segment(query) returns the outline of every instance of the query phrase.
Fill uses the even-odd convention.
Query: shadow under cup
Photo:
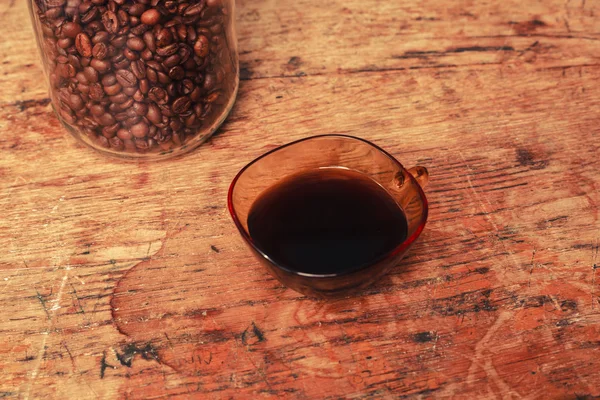
[[[242,169],[231,184],[228,197],[228,207],[234,221],[243,238],[257,257],[270,272],[275,277],[286,286],[309,296],[324,297],[333,297],[347,295],[362,290],[376,281],[390,269],[398,264],[421,233],[427,221],[428,204],[422,188],[428,182],[428,174],[426,168],[418,167],[407,170],[393,157],[377,146],[365,140],[349,136],[339,135],[324,135],[305,139],[282,146],[258,158]],[[255,200],[265,191],[291,175],[324,167],[342,167],[359,172],[371,178],[387,191],[404,211],[408,224],[407,239],[391,251],[368,264],[336,274],[321,275],[302,273],[276,263],[253,240],[249,233],[248,217]]]

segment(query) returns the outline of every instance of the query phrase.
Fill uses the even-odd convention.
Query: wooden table
[[[600,82],[600,4],[596,0],[406,1],[238,0],[238,27],[243,79],[236,107],[219,135],[194,153],[173,161],[139,165],[107,159],[77,144],[60,125],[51,111],[25,1],[0,0],[0,151],[0,206],[3,210],[0,233],[0,398],[184,398],[288,398],[292,399],[434,397],[483,398],[590,398],[600,395]],[[285,288],[265,272],[246,249],[226,210],[226,190],[235,173],[247,162],[274,146],[307,136],[335,132],[361,136],[382,146],[409,166],[420,164],[430,169],[431,181],[426,191],[431,204],[429,225],[406,261],[363,295],[336,301],[314,301]]]

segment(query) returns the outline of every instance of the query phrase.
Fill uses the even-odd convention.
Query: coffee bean
[[[99,147],[108,148],[110,148],[110,145],[107,138],[103,136],[97,136],[96,139],[96,143],[97,143]]]
[[[174,54],[163,61],[163,65],[167,68],[171,68],[179,64],[180,64],[181,58],[182,57],[177,54]]]
[[[146,45],[142,39],[138,37],[135,37],[128,39],[126,44],[129,49],[136,51],[142,51],[145,47]]]
[[[62,25],[61,30],[62,33],[65,37],[73,39],[82,31],[82,29],[80,25],[76,23],[72,22],[67,22]]]
[[[126,48],[123,50],[123,54],[127,60],[132,61],[138,60],[140,58],[138,54],[134,51],[128,48]]]
[[[133,73],[127,70],[120,70],[116,72],[116,77],[118,82],[124,87],[132,87],[136,85],[137,83],[137,79]]]
[[[173,43],[164,47],[158,47],[156,51],[159,56],[164,57],[168,57],[176,53],[177,52],[179,47],[177,43]]]
[[[122,87],[121,85],[117,83],[117,84],[110,86],[105,86],[104,89],[105,93],[110,96],[113,96],[121,92]]]
[[[177,114],[181,114],[189,110],[191,106],[191,101],[189,97],[185,96],[179,98],[174,101],[172,107],[172,111]]]
[[[124,93],[128,96],[132,96],[138,91],[137,86],[132,86],[134,87],[127,87],[123,88],[123,93]]]
[[[215,87],[216,83],[216,79],[215,75],[211,74],[207,74],[205,77],[203,87],[205,91],[210,91]]]
[[[89,95],[91,99],[99,101],[100,100],[105,96],[105,93],[102,87],[99,83],[93,83],[89,85],[90,89]]]
[[[123,129],[123,128],[118,130],[117,135],[121,140],[131,140],[133,136],[131,132],[127,129]]]
[[[141,17],[141,16],[144,12],[146,9],[145,5],[140,3],[135,3],[137,4],[133,4],[129,9],[129,14],[137,17]]]
[[[144,116],[148,113],[149,108],[147,104],[139,102],[135,102],[132,107],[132,108],[137,115]]]
[[[142,94],[146,94],[149,92],[150,88],[150,84],[148,79],[141,79],[139,83],[139,88]]]
[[[145,64],[142,60],[138,60],[136,61],[131,63],[130,67],[132,72],[138,80],[143,79],[146,77],[146,69]]]
[[[174,66],[169,72],[169,77],[174,80],[180,80],[184,78],[185,74],[185,72],[183,68],[179,66]]]
[[[111,39],[110,44],[116,48],[120,48],[124,47],[127,41],[127,36],[123,35]]]
[[[143,102],[145,98],[144,94],[139,90],[137,90],[136,93],[134,93],[133,97],[134,101],[139,102]]]
[[[110,113],[106,113],[101,116],[97,118],[97,120],[100,125],[107,126],[115,124],[115,119]]]
[[[160,110],[156,104],[149,104],[148,106],[148,110],[146,116],[147,119],[152,123],[156,125],[162,122],[162,115],[160,111]]]
[[[173,40],[173,37],[171,31],[167,29],[161,29],[156,35],[156,45],[159,47],[163,47],[167,46],[171,44]]]
[[[73,45],[73,41],[71,38],[67,37],[65,38],[59,39],[57,42],[58,47],[62,49],[67,49]]]
[[[93,36],[92,41],[95,44],[108,42],[110,38],[110,34],[108,32],[104,31],[99,31],[101,32],[98,32]]]
[[[98,82],[99,78],[99,75],[97,70],[90,66],[83,69],[83,73],[88,81],[93,83]]]
[[[129,96],[124,93],[119,93],[119,94],[112,96],[111,95],[109,99],[112,103],[121,104],[125,102],[129,99]]]
[[[104,114],[105,112],[105,111],[104,107],[99,104],[95,104],[90,107],[90,113],[94,116],[99,116]]]
[[[104,26],[109,33],[117,33],[119,29],[119,21],[117,16],[114,12],[110,11],[106,11],[102,16],[102,22]]]
[[[156,43],[154,34],[150,31],[146,31],[143,35],[143,39],[145,44],[149,50],[149,51],[153,52],[156,51]]]
[[[120,124],[119,123],[115,123],[115,124],[109,126],[105,126],[102,130],[103,135],[108,138],[115,136],[120,128]]]
[[[159,21],[161,17],[161,16],[158,10],[154,9],[152,9],[145,11],[141,16],[141,21],[143,24],[150,25],[156,25]]]
[[[89,37],[86,33],[79,33],[76,37],[76,46],[77,50],[81,56],[86,57],[91,57],[92,55],[92,46],[91,41]]]
[[[134,137],[139,138],[145,138],[148,133],[149,128],[147,124],[143,122],[141,122],[131,126],[130,130]]]
[[[208,55],[209,51],[209,41],[207,37],[203,35],[201,37],[200,35],[194,45],[194,50],[195,54],[199,57],[205,57]]]
[[[117,80],[115,74],[111,73],[103,76],[101,82],[103,86],[111,86],[117,83]]]
[[[124,148],[124,142],[120,138],[115,136],[109,139],[109,143],[112,149],[116,150],[117,151],[122,151]]]
[[[158,81],[163,85],[169,84],[171,82],[171,78],[166,74],[162,72],[159,72],[157,73],[158,77]]]
[[[167,103],[168,99],[168,96],[166,92],[163,88],[156,86],[158,87],[154,87],[149,91],[148,95],[149,99],[157,103],[158,104],[163,104]]]
[[[92,51],[92,54],[95,59],[102,60],[106,58],[108,54],[108,47],[105,43],[101,42],[94,44]]]
[[[108,72],[111,68],[111,64],[109,61],[97,59],[92,59],[90,66],[94,69],[100,73],[104,73]]]

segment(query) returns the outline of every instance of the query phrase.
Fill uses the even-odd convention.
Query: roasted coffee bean
[[[108,47],[104,42],[100,42],[95,44],[92,50],[92,54],[94,58],[100,60],[104,60],[108,55]]]
[[[104,26],[108,32],[113,34],[118,32],[119,28],[119,21],[117,16],[114,12],[110,11],[106,11],[102,16],[102,22]]]
[[[139,138],[143,138],[147,136],[149,129],[148,125],[144,122],[140,122],[136,124],[132,126],[131,126],[130,130],[134,137]]]
[[[137,83],[137,79],[135,75],[130,71],[126,70],[118,70],[116,73],[116,78],[119,83],[124,87],[132,87],[136,85]]]
[[[109,139],[109,143],[112,149],[118,151],[123,151],[124,149],[124,145],[123,141],[119,138],[115,136]]]
[[[83,69],[83,73],[87,79],[88,81],[93,83],[98,82],[99,78],[99,76],[98,71],[91,66],[89,66]]]
[[[86,33],[79,33],[76,37],[76,46],[77,50],[81,56],[86,57],[91,57],[92,55],[92,46],[91,41],[89,37]]]
[[[140,58],[138,53],[128,48],[126,48],[123,50],[123,54],[127,60],[132,61],[137,60]]]
[[[108,32],[104,31],[99,31],[101,32],[98,32],[93,36],[92,41],[95,44],[100,43],[104,43],[108,42],[110,38],[110,34]]]
[[[173,39],[172,32],[168,29],[161,29],[156,35],[156,46],[160,47],[164,47],[169,45],[172,43]],[[153,51],[155,50],[154,48]]]
[[[180,64],[181,60],[181,56],[177,55],[179,54],[174,54],[163,61],[163,65],[167,68],[171,68]]]
[[[181,114],[189,110],[191,106],[191,101],[189,97],[185,96],[179,98],[174,101],[172,107],[172,111],[177,114]]]
[[[61,30],[62,35],[63,35],[68,38],[74,39],[82,30],[81,26],[79,24],[72,22],[67,22],[62,25]]]
[[[132,72],[137,79],[144,79],[146,76],[146,69],[145,64],[142,60],[138,60],[131,63],[130,66]]]
[[[142,79],[141,81],[140,79],[139,86],[140,91],[142,94],[146,94],[149,92],[150,88],[150,84],[148,79]]]
[[[102,132],[104,136],[109,138],[115,136],[120,128],[120,124],[119,123],[115,123],[115,124],[108,126],[104,127],[102,130]]]
[[[131,132],[127,129],[122,128],[117,131],[117,136],[122,140],[131,140],[133,136]]]
[[[185,72],[183,68],[179,66],[174,66],[176,67],[171,68],[169,72],[169,77],[174,80],[180,80],[184,78],[185,76]]]
[[[121,85],[117,83],[117,84],[110,86],[105,86],[104,89],[105,93],[110,96],[113,96],[121,92],[122,88],[122,86]]]
[[[121,104],[127,101],[130,98],[124,93],[119,93],[119,94],[112,96],[111,95],[109,99],[112,103]]]
[[[216,83],[216,79],[215,75],[211,74],[207,74],[205,77],[203,87],[205,91],[210,91],[215,87]]]
[[[90,89],[89,95],[91,99],[96,100],[98,101],[102,99],[105,95],[104,91],[102,87],[99,83],[93,83],[89,85]]]
[[[163,88],[156,86],[158,87],[153,87],[149,92],[148,94],[148,98],[158,104],[163,104],[167,103],[168,99],[168,96],[166,92]]]
[[[134,87],[127,87],[123,88],[123,93],[124,93],[128,96],[132,96],[138,91],[137,86],[132,86]]]
[[[129,49],[136,51],[142,51],[146,46],[146,45],[142,39],[138,37],[134,37],[127,40],[126,44]]]
[[[109,61],[97,59],[92,59],[90,66],[94,69],[100,73],[104,73],[108,72],[111,68],[111,64]]]
[[[117,80],[115,74],[111,73],[103,76],[101,82],[103,86],[111,86],[117,83]]]
[[[152,52],[156,51],[156,43],[154,34],[150,31],[146,31],[143,35],[143,39],[148,49]]]
[[[155,9],[151,9],[146,11],[141,15],[141,21],[143,24],[150,25],[156,25],[160,20],[161,16],[159,11]]]
[[[194,50],[195,54],[199,57],[205,57],[208,55],[210,47],[208,38],[207,37],[202,35],[203,36],[199,36],[194,45]]]
[[[129,14],[133,16],[139,17],[143,14],[146,9],[145,5],[140,3],[135,3],[137,4],[133,4],[129,9]]]
[[[173,43],[164,47],[158,47],[156,51],[159,56],[164,57],[168,57],[176,53],[177,52],[179,47],[177,43]]]
[[[162,85],[166,85],[170,83],[171,82],[171,78],[166,74],[162,72],[157,72],[158,80]]]
[[[163,117],[160,111],[160,110],[156,104],[149,104],[148,106],[148,110],[146,116],[147,119],[152,123],[156,125],[161,123],[162,121],[162,117]]]
[[[144,116],[147,114],[149,109],[147,104],[139,102],[134,102],[136,103],[133,103],[132,109],[137,115]]]

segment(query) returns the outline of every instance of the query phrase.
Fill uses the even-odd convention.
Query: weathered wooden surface
[[[578,398],[600,396],[600,176],[600,3],[590,0],[414,2],[387,1],[237,1],[243,80],[237,106],[218,136],[189,156],[169,162],[137,165],[106,159],[80,146],[65,133],[50,110],[24,1],[0,0],[0,20],[4,33],[0,46],[0,206],[3,210],[0,231],[0,398],[299,398],[396,398],[400,396],[483,398]],[[273,146],[310,135],[335,132],[353,134],[375,141],[408,165],[424,164],[431,172],[429,225],[405,263],[362,296],[331,302],[313,301],[284,288],[264,272],[243,245],[225,209],[227,185],[244,164]]]

